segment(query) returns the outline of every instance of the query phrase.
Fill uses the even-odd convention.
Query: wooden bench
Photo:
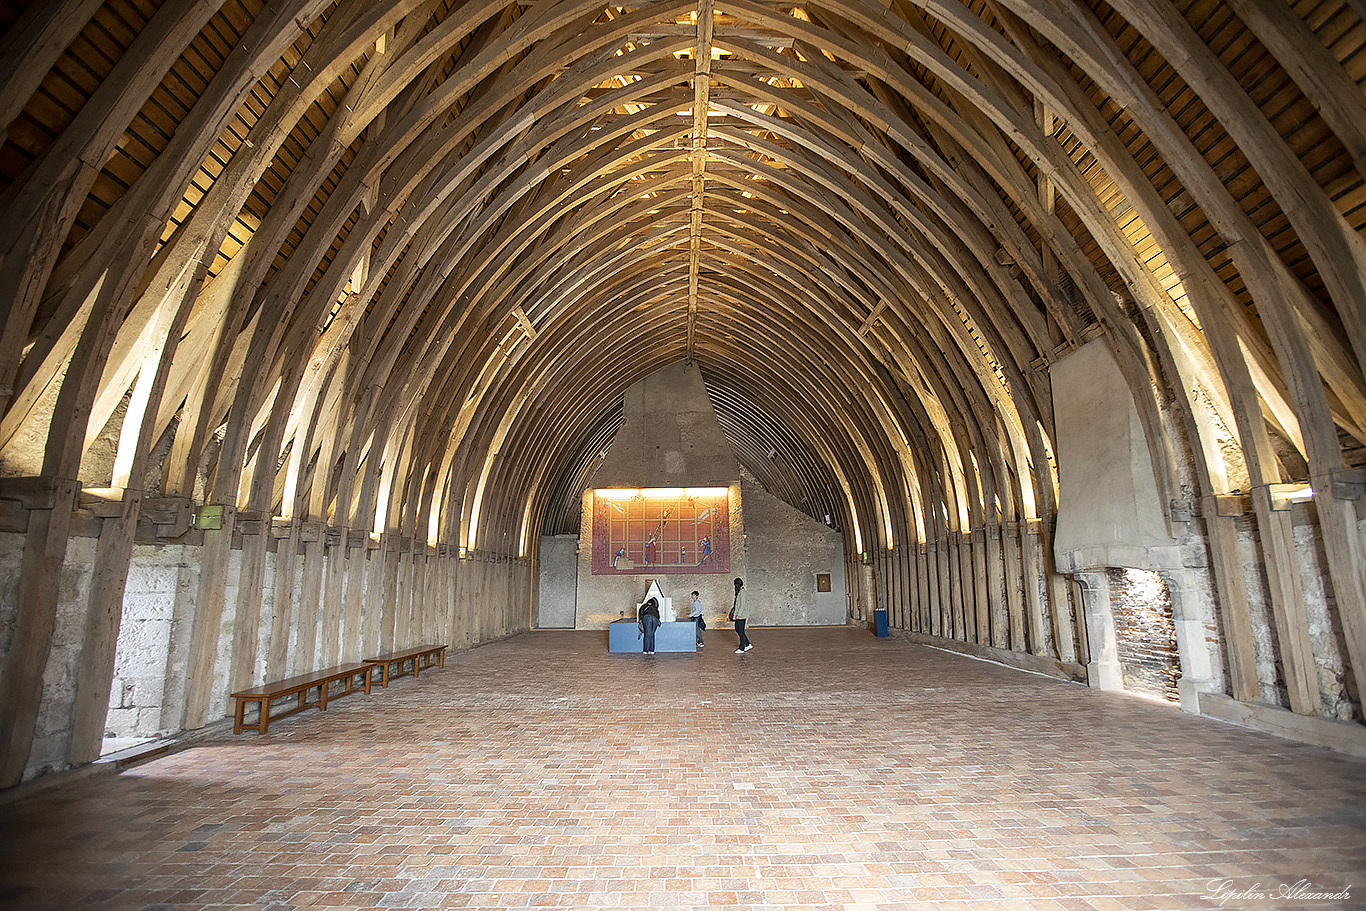
[[[381,686],[386,688],[389,681],[410,674],[417,678],[421,669],[433,667],[433,660],[438,667],[444,667],[444,655],[447,645],[423,645],[397,651],[384,655],[366,659],[366,663],[376,668]],[[405,670],[404,665],[410,661],[412,665],[411,671]],[[398,668],[395,672],[391,672],[392,667]]]
[[[259,707],[259,718],[255,726],[261,735],[267,733],[270,722],[316,705],[321,710],[326,710],[329,700],[360,691],[370,694],[374,665],[370,663],[350,663],[264,684],[230,694],[236,701],[234,724],[234,734],[240,733],[244,726],[244,714],[248,703],[255,702]],[[272,700],[297,695],[297,704],[272,715],[271,706]],[[329,695],[329,685],[340,680],[342,689]],[[307,696],[313,689],[318,691],[317,701],[309,703]]]

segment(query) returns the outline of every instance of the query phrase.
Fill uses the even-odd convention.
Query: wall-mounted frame
[[[593,492],[592,555],[591,572],[595,575],[636,575],[644,573],[729,573],[730,525],[727,488],[598,489]]]

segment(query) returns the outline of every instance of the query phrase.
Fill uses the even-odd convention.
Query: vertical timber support
[[[368,557],[362,627],[362,657],[368,657],[385,653],[382,642],[385,567],[387,563],[388,535],[382,535],[378,542],[371,542],[367,535],[367,553]]]
[[[1049,614],[1052,621],[1053,640],[1058,659],[1070,663],[1076,661],[1075,628],[1072,620],[1067,579],[1057,572],[1052,543],[1053,539],[1052,528],[1048,523],[1041,523],[1040,539],[1049,605]]]
[[[1037,655],[1046,655],[1046,633],[1045,606],[1042,602],[1041,587],[1044,582],[1044,570],[1041,549],[1041,521],[1031,519],[1021,541],[1024,567],[1023,585],[1028,626],[1028,652]]]
[[[217,649],[221,627],[236,510],[234,506],[223,505],[221,527],[205,531],[197,593],[191,628],[189,652],[186,670],[185,704],[182,725],[187,731],[203,727],[207,721],[212,698]]]
[[[413,580],[416,556],[416,547],[414,543],[401,540],[398,558],[396,580],[394,590],[394,637],[391,644],[395,649],[417,644],[413,639],[415,621]]]
[[[922,547],[921,559],[924,579],[923,591],[924,627],[923,632],[929,635],[941,635],[942,627],[942,603],[939,596],[939,579],[937,554],[938,546],[937,541],[929,540]]]
[[[376,606],[380,611],[380,634],[379,649],[381,653],[386,653],[398,647],[396,632],[399,628],[399,603],[397,594],[399,585],[400,566],[403,560],[402,549],[403,542],[397,533],[385,533],[386,545],[383,552],[382,598]]]
[[[341,625],[341,646],[339,660],[345,662],[355,662],[371,655],[364,654],[366,641],[361,619],[366,581],[367,557],[367,536],[362,532],[343,528],[343,540],[338,550],[344,548],[347,555],[346,568],[345,602]]]
[[[1008,648],[1022,652],[1027,651],[1025,635],[1025,611],[1023,599],[1023,592],[1025,585],[1022,562],[1022,549],[1025,542],[1021,523],[1011,522],[1004,525],[1005,535],[1004,540],[1006,579],[1006,598],[1009,628]]]
[[[970,542],[965,532],[951,532],[950,548],[946,551],[952,604],[952,621],[953,637],[965,642],[970,641],[968,626],[970,591],[965,588],[964,568],[964,552]]]
[[[1317,670],[1293,536],[1293,525],[1289,511],[1274,509],[1267,485],[1250,491],[1266,558],[1263,563],[1267,576],[1284,680],[1291,709],[1298,714],[1317,715],[1322,714],[1322,701],[1317,680]]]
[[[292,663],[293,673],[309,673],[321,666],[318,662],[318,630],[324,566],[325,532],[320,522],[301,522],[300,534],[304,550],[302,577],[295,632],[296,645]]]
[[[935,597],[936,611],[939,617],[938,635],[947,638],[953,638],[953,597],[950,579],[949,563],[950,553],[948,540],[946,537],[936,541],[935,552],[935,569],[938,582],[938,586]]]
[[[346,610],[343,593],[346,576],[346,557],[348,553],[346,542],[347,529],[328,529],[326,536],[325,558],[326,562],[324,592],[322,600],[322,648],[320,665],[327,668],[340,662],[341,638],[345,633],[344,622]]]
[[[122,494],[120,515],[103,519],[97,550],[86,621],[82,660],[78,663],[69,757],[73,765],[93,762],[100,756],[111,691],[124,598],[141,498],[141,490],[125,489]]]
[[[301,535],[300,521],[296,518],[287,522],[283,528],[278,528],[273,521],[263,518],[263,533],[268,531],[276,540],[277,554],[274,583],[273,612],[265,673],[268,679],[288,677],[289,644],[295,598],[293,593],[298,551]]]
[[[426,620],[426,590],[427,546],[414,538],[410,562],[411,567],[409,586],[411,601],[410,612],[409,645],[416,645],[424,641],[430,630],[430,626]]]
[[[915,621],[918,581],[915,571],[915,552],[916,548],[914,544],[900,546],[898,550],[898,558],[900,562],[903,582],[903,592],[899,628],[906,630],[913,629]]]
[[[233,628],[232,656],[229,677],[230,690],[242,689],[259,682],[256,669],[258,664],[266,565],[269,544],[271,540],[269,520],[257,516],[248,521],[239,513],[242,553],[238,592]]]
[[[987,572],[987,600],[989,616],[990,636],[989,643],[993,648],[1004,649],[1008,647],[1008,629],[1007,608],[1004,596],[1008,577],[1004,563],[1005,558],[1001,540],[1002,526],[993,522],[987,526],[985,533],[985,557]]]
[[[976,634],[975,641],[980,645],[990,645],[992,641],[991,634],[991,614],[988,594],[989,590],[987,556],[987,529],[982,527],[972,534],[972,576],[974,584],[974,602],[976,610]]]
[[[1366,558],[1363,554],[1362,536],[1357,505],[1363,493],[1363,486],[1359,481],[1335,482],[1330,476],[1312,478],[1315,505],[1320,520],[1329,574],[1336,596],[1349,665],[1360,693],[1366,681]]]
[[[46,488],[40,508],[30,509],[21,567],[18,611],[8,656],[0,676],[0,763],[0,789],[20,783],[31,751],[41,704],[43,677],[56,625],[61,573],[78,485],[74,479],[38,480],[38,485]]]
[[[1204,507],[1204,518],[1218,597],[1227,662],[1227,672],[1233,697],[1240,702],[1256,702],[1260,697],[1253,632],[1249,614],[1247,588],[1238,552],[1236,520],[1220,513],[1220,498],[1207,496]]]

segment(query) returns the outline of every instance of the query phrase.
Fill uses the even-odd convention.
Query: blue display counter
[[[655,635],[656,652],[696,652],[696,625],[691,621],[662,622]],[[609,623],[609,653],[643,654],[643,639],[634,620],[628,619]]]

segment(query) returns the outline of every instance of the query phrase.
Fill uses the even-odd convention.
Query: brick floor
[[[111,776],[88,777],[1,805],[0,907],[19,909],[261,909],[611,908],[890,911],[897,909],[1058,909],[1275,908],[1366,908],[1366,761],[1181,713],[1173,707],[1044,678],[851,629],[755,630],[755,650],[737,657],[729,629],[717,629],[698,655],[612,656],[601,633],[539,632],[450,656],[446,668],[280,721],[269,735],[229,735]]]

